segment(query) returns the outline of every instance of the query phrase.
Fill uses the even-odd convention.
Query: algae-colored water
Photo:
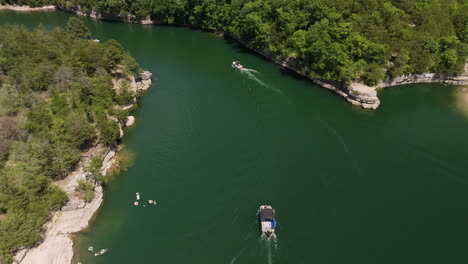
[[[155,84],[142,100],[136,114],[137,124],[125,137],[127,150],[135,155],[133,165],[110,183],[106,191],[104,204],[89,229],[78,236],[76,261],[86,263],[303,263],[332,264],[355,263],[366,264],[401,263],[468,263],[468,176],[467,169],[468,139],[468,119],[459,109],[453,95],[455,88],[436,85],[415,85],[385,89],[380,95],[383,104],[377,111],[371,111],[353,107],[341,98],[249,52],[238,45],[211,34],[184,28],[133,25],[84,19],[99,40],[116,39],[125,46],[145,69],[152,71],[155,77]],[[0,23],[17,23],[31,26],[42,23],[48,28],[64,24],[70,15],[58,12],[32,13],[24,14],[1,11]],[[276,242],[261,240],[255,210],[262,204],[271,204],[276,208],[278,223]],[[158,206],[134,207],[135,192],[141,192],[142,200],[155,199]],[[233,60],[240,60],[245,66],[259,72],[240,73],[229,66]],[[90,244],[96,249],[110,248],[106,254],[96,257],[86,250]]]

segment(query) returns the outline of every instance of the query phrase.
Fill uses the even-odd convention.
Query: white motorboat
[[[236,61],[232,62],[232,67],[238,69],[238,70],[242,70],[243,68],[243,67],[240,63],[239,61]]]

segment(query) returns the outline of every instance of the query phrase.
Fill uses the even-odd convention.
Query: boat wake
[[[273,258],[274,252],[272,252],[278,248],[277,242],[277,238],[275,234],[273,234],[268,237],[266,235],[262,234],[261,239],[262,244],[265,248],[267,257],[267,263],[269,264],[273,264]]]
[[[241,69],[241,71],[246,71],[258,73],[258,71],[253,69],[246,68],[242,68],[244,69]]]
[[[323,120],[319,117],[317,117],[318,120],[323,124],[324,124],[327,129],[334,135],[335,135],[342,146],[346,154],[349,158],[357,174],[357,175],[361,175],[361,170],[359,165],[355,158],[353,156],[351,152],[348,147],[343,138],[338,132],[337,130],[333,128],[330,124]]]
[[[249,79],[254,81],[264,87],[269,89],[275,93],[279,95],[284,96],[284,93],[280,90],[267,84],[257,77],[255,73],[259,73],[258,71],[251,69],[247,69],[245,68],[239,71]]]

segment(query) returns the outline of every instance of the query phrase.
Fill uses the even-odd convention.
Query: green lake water
[[[154,86],[145,94],[134,114],[138,124],[125,134],[125,149],[135,155],[135,162],[108,185],[103,204],[89,229],[77,236],[75,263],[169,263],[231,264],[246,263],[389,264],[468,263],[468,120],[456,106],[454,87],[424,84],[390,88],[380,93],[382,104],[376,112],[353,107],[340,97],[248,51],[237,44],[209,33],[183,28],[112,23],[83,18],[98,40],[117,39],[135,57],[142,67],[154,73]],[[30,28],[42,22],[47,28],[64,25],[70,15],[61,12],[17,13],[1,11],[0,22],[23,24]],[[278,223],[276,240],[261,240],[256,214],[258,205],[269,204],[275,207]],[[135,192],[140,192],[143,201],[155,199],[158,206],[134,207]],[[239,72],[230,67],[232,60],[240,60],[243,65],[259,72]],[[110,248],[106,254],[96,257],[86,250],[91,244],[95,249]]]

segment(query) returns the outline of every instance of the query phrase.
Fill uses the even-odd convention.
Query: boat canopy
[[[264,219],[269,220],[274,219],[274,214],[273,209],[265,208],[267,209],[261,209],[260,211],[260,215],[261,219]]]

